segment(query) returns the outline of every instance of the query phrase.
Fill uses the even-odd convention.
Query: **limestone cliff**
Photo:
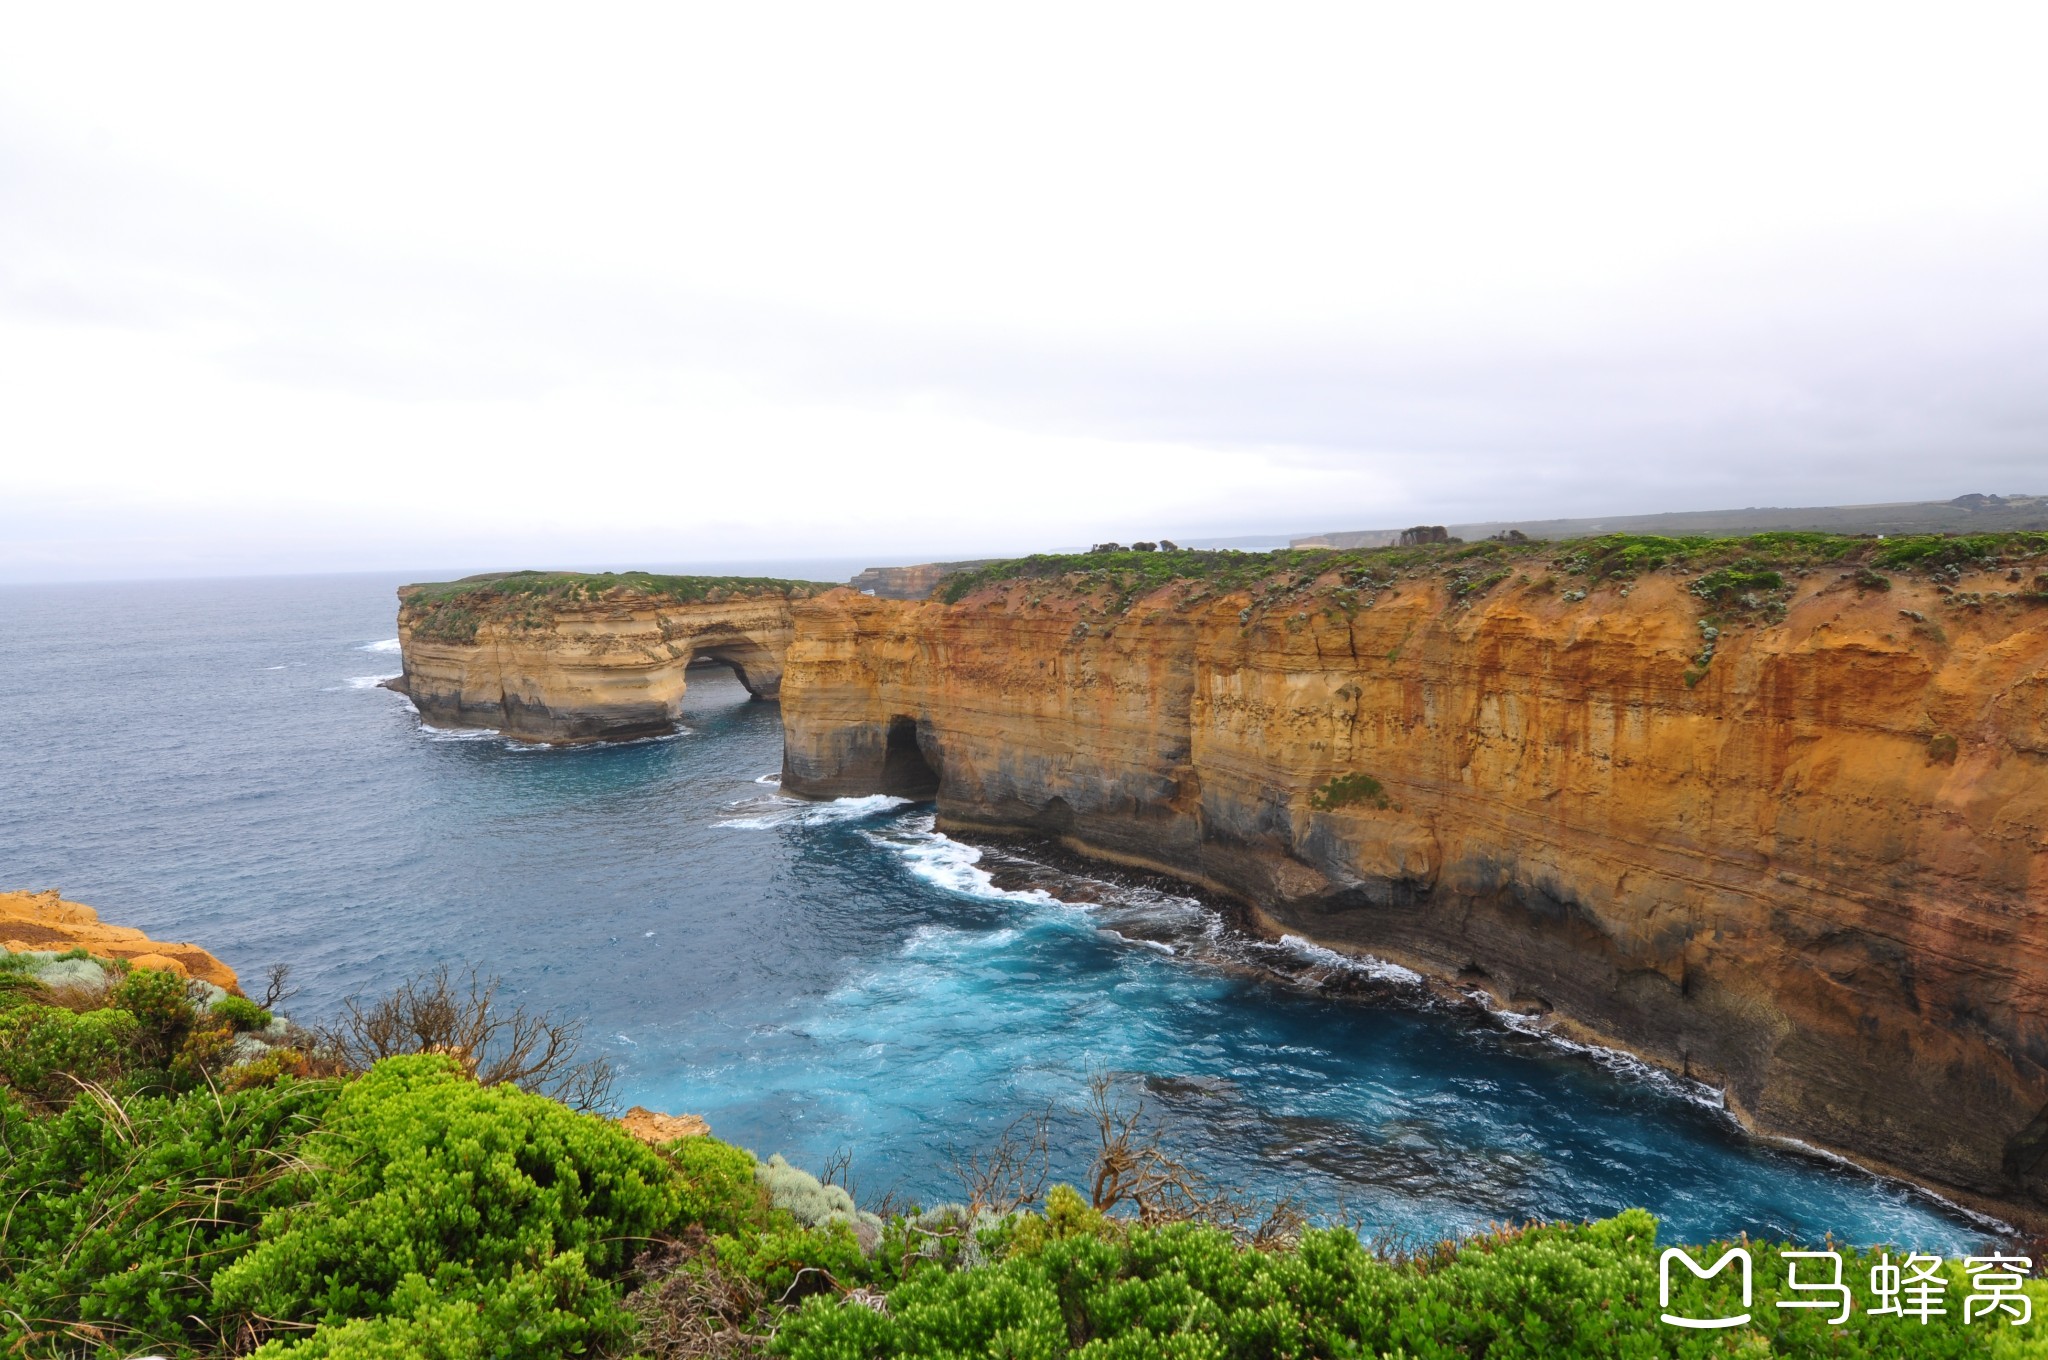
[[[1075,852],[1165,871],[1248,903],[1268,927],[1383,956],[1470,986],[1725,1088],[1731,1108],[1765,1129],[1793,1135],[2010,1207],[2048,1207],[2048,576],[2048,538],[1902,545],[1777,535],[1743,544],[1674,545],[1668,540],[1274,555],[1253,571],[1218,557],[1179,568],[1135,558],[991,570],[948,589],[955,602],[900,603],[842,591],[799,603],[783,681],[786,791],[818,797],[887,791],[934,797],[944,829],[1053,835]]]
[[[43,951],[62,953],[80,947],[99,957],[125,959],[137,965],[192,977],[238,993],[238,981],[235,972],[206,950],[191,944],[154,941],[141,930],[102,923],[92,907],[63,900],[56,890],[38,892],[0,892],[0,947],[16,952]]]
[[[775,698],[791,633],[790,603],[828,587],[802,582],[749,578],[676,577],[635,574],[517,573],[401,588],[398,626],[404,670],[393,686],[409,696],[426,722],[437,727],[493,727],[518,740],[561,743],[658,735],[673,730],[692,661],[702,658],[727,663],[756,698]]]

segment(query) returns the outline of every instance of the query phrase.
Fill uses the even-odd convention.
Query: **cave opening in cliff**
[[[927,760],[918,740],[918,725],[914,718],[899,715],[890,720],[886,736],[881,784],[883,793],[924,801],[936,796],[940,781],[938,774]]]
[[[729,669],[755,700],[774,698],[779,687],[780,664],[769,650],[750,639],[699,648],[689,661],[690,667],[714,665]]]

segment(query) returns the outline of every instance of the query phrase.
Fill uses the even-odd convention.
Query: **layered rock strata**
[[[124,959],[137,966],[175,973],[239,993],[236,973],[208,951],[193,944],[163,942],[152,939],[141,930],[101,922],[92,907],[63,900],[55,889],[38,892],[0,892],[0,946],[12,952],[65,953],[80,947],[101,958]]]
[[[727,664],[756,698],[775,699],[791,634],[790,603],[824,587],[807,583],[736,578],[616,577],[524,574],[401,588],[398,624],[404,674],[391,685],[407,695],[430,726],[494,728],[515,739],[553,744],[662,735],[675,729],[691,663],[704,659]]]
[[[1245,592],[1189,579],[1134,593],[1087,578],[987,583],[956,604],[896,602],[843,591],[797,603],[783,677],[784,791],[822,797],[882,792],[934,797],[943,829],[1048,835],[1080,854],[1165,872],[1245,902],[1269,928],[1402,962],[1720,1087],[1743,1119],[2034,1216],[2048,1204],[2048,608],[2016,567],[1928,578],[1816,567],[1786,574],[1775,594],[1702,597],[1704,583],[1668,569],[1604,583],[1526,558],[1495,571],[1438,564],[1345,575],[1304,571]]]

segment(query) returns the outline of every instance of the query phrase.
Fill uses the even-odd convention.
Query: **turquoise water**
[[[716,668],[694,673],[684,734],[663,741],[558,751],[423,729],[407,702],[373,683],[397,670],[390,577],[0,588],[0,886],[60,888],[114,920],[207,945],[252,980],[273,960],[294,962],[302,1018],[442,961],[499,972],[526,1002],[584,1017],[592,1043],[620,1064],[626,1101],[706,1115],[719,1135],[815,1167],[843,1151],[863,1197],[957,1198],[953,1168],[1029,1111],[1052,1107],[1062,1173],[1078,1176],[1092,1132],[1081,1110],[1090,1073],[1107,1073],[1122,1099],[1146,1102],[1168,1146],[1216,1179],[1412,1239],[1527,1218],[1596,1216],[1643,1204],[1686,1239],[1735,1233],[1893,1243],[1951,1253],[1985,1238],[1983,1227],[1913,1189],[1744,1138],[1703,1094],[1609,1055],[1570,1051],[1465,1008],[1430,1001],[1393,971],[1239,937],[1202,904],[1158,886],[1081,877],[936,835],[929,808],[879,799],[801,805],[776,793],[780,717]]]

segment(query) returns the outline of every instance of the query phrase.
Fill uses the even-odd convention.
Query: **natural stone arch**
[[[494,727],[519,740],[561,744],[659,735],[674,731],[681,714],[688,666],[701,657],[728,665],[755,699],[775,701],[780,695],[784,659],[793,633],[791,602],[804,594],[800,583],[766,582],[751,592],[721,585],[686,597],[625,582],[596,590],[555,589],[546,595],[492,588],[487,581],[465,592],[442,587],[408,587],[401,594],[399,629],[405,674],[391,685],[412,698],[424,721],[435,726]],[[690,578],[649,578],[687,583]]]
[[[729,667],[754,701],[775,700],[779,697],[786,641],[779,647],[752,635],[738,635],[732,637],[698,641],[684,665],[688,666],[707,661],[721,663]]]

